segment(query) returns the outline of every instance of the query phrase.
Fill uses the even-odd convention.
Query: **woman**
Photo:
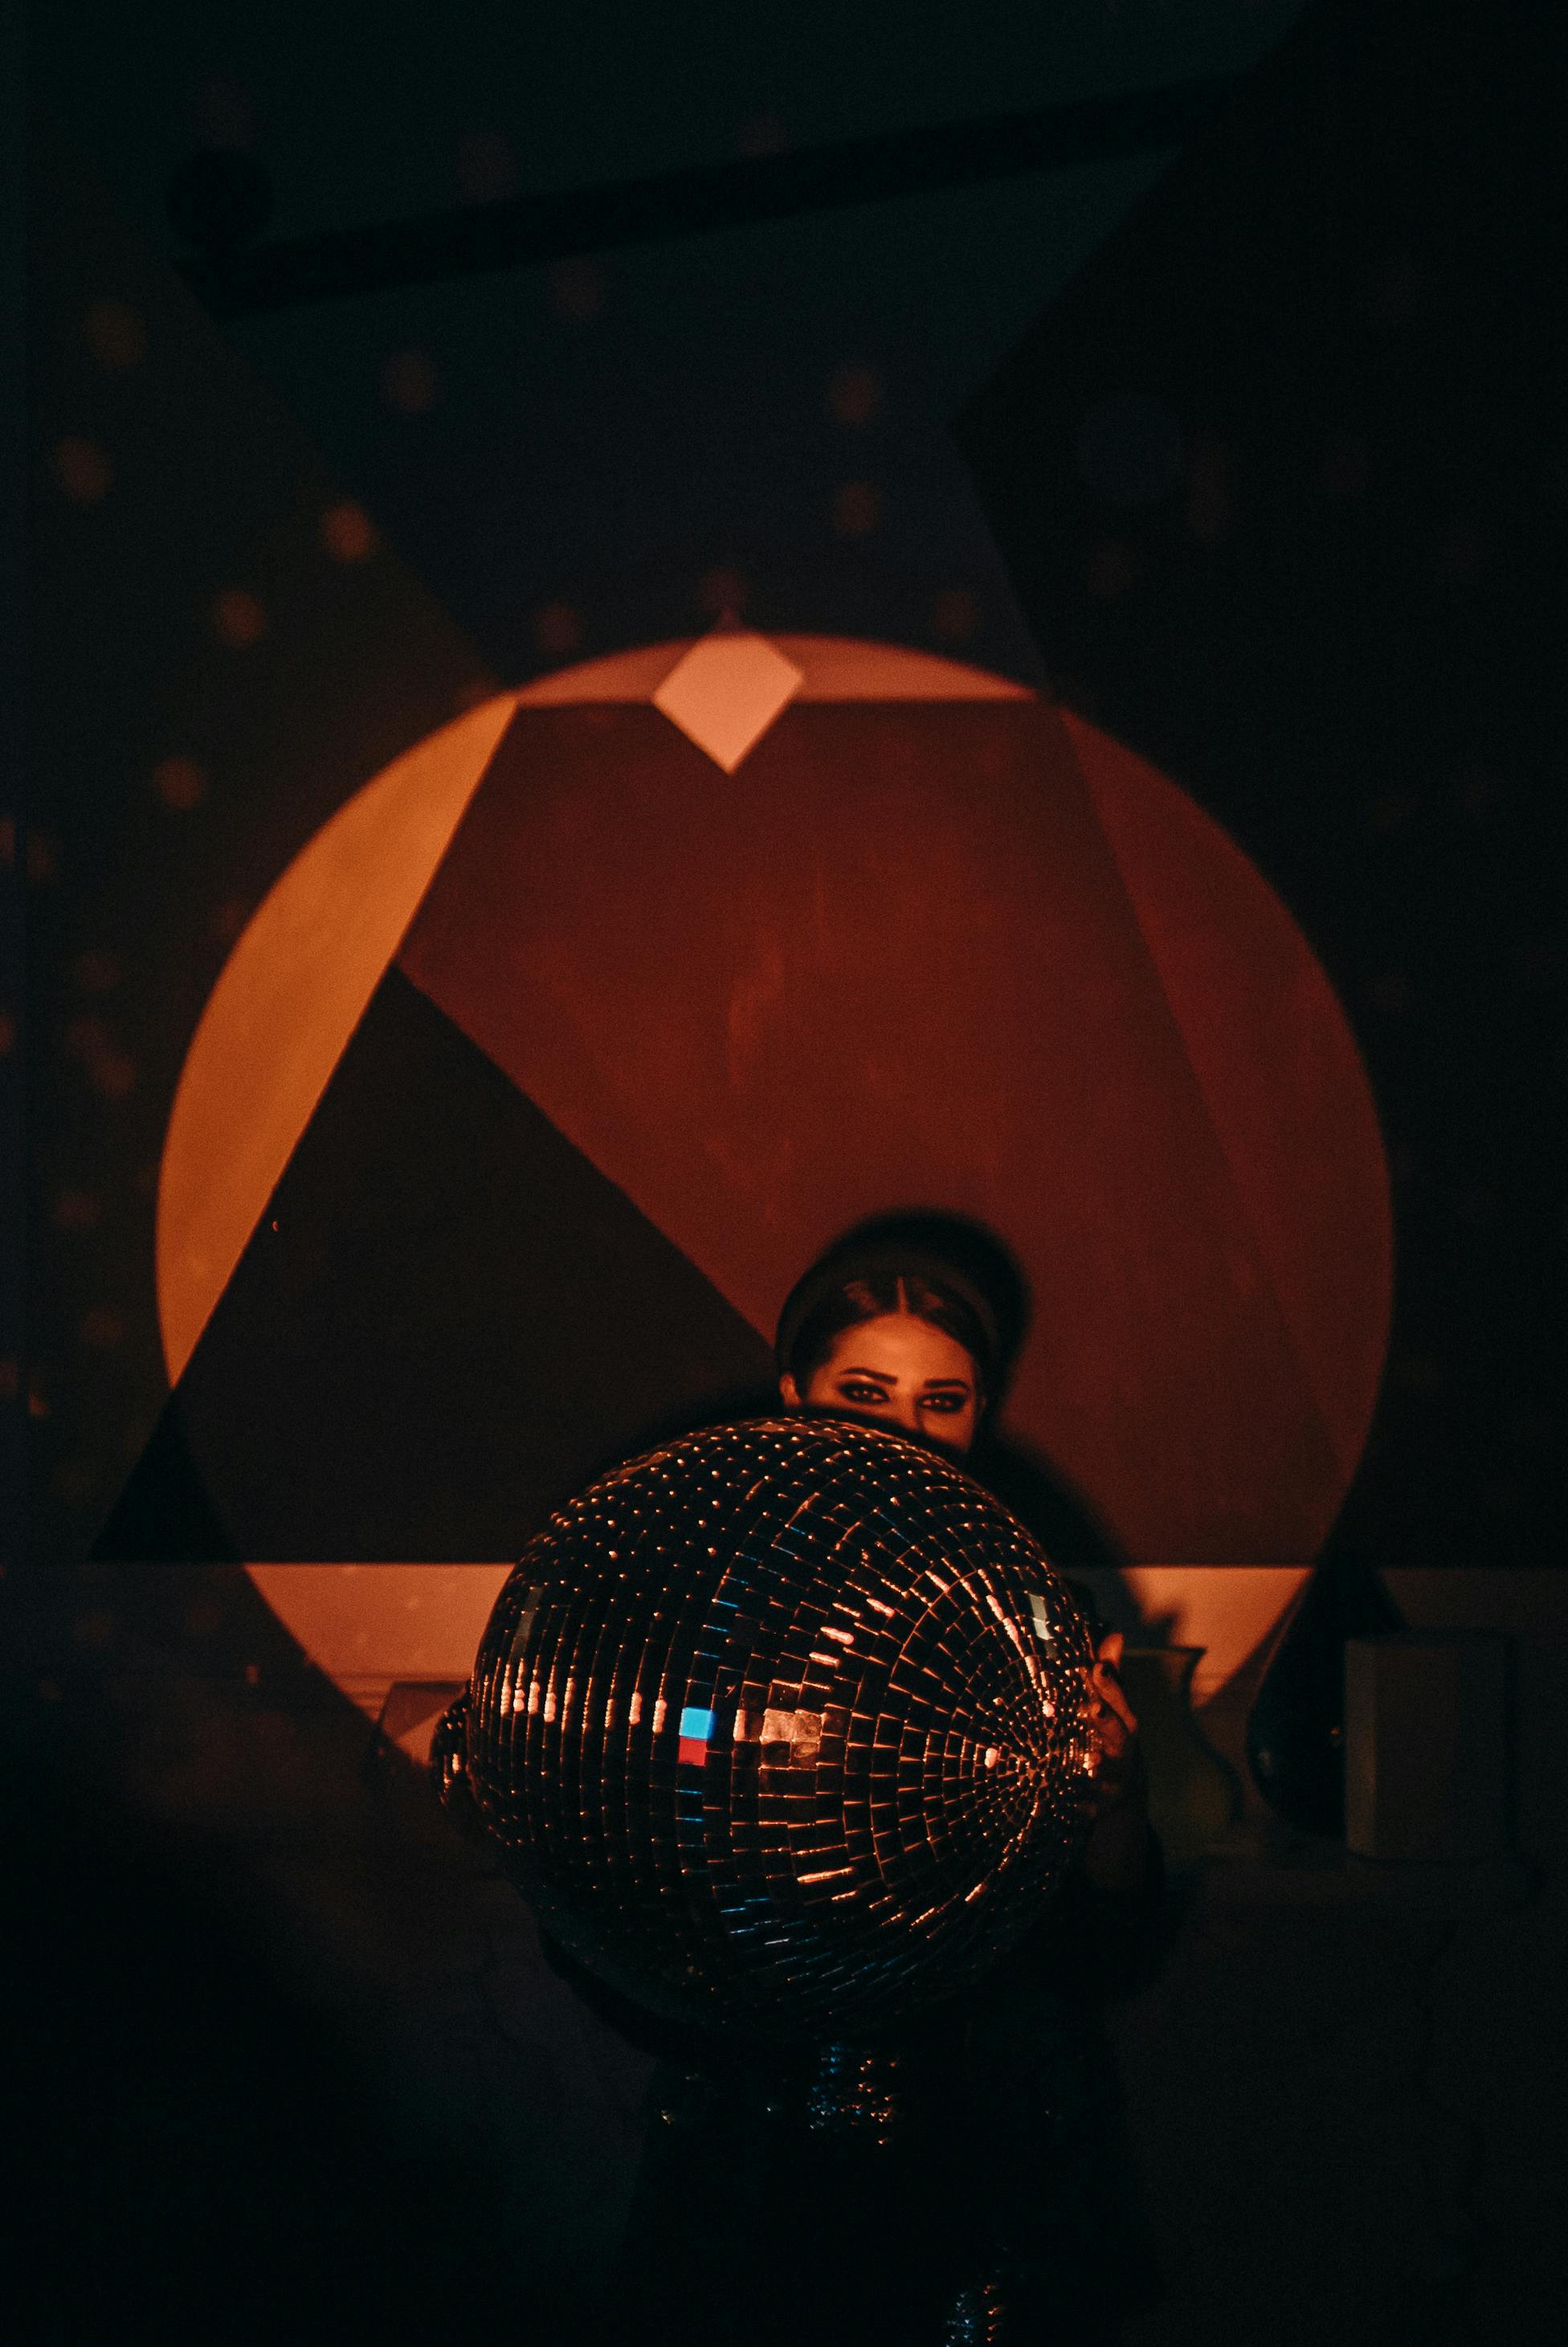
[[[1148,1820],[1136,1722],[1118,1679],[1122,1636],[1099,1635],[1091,1686],[1099,1756],[1093,1823],[1084,1853],[1040,1929],[982,1986],[910,2028],[897,2046],[904,2109],[886,2154],[826,2144],[804,2115],[801,2077],[747,2065],[723,2046],[641,2039],[665,2054],[655,2126],[630,2230],[620,2321],[649,2340],[682,2337],[744,2309],[749,2338],[900,2339],[909,2347],[1022,2346],[1057,2337],[1078,2347],[1114,2338],[1120,2314],[1150,2295],[1153,2268],[1135,2217],[1136,2194],[1121,2135],[1119,2092],[1095,2007],[1106,1993],[1132,1984],[1159,1949],[1163,1868]],[[1022,1324],[990,1282],[914,1237],[905,1224],[882,1225],[838,1245],[806,1273],[785,1302],[775,1343],[779,1389],[785,1406],[887,1425],[983,1469],[982,1440]],[[804,2279],[815,2315],[794,2319],[794,2287]]]
[[[780,1392],[786,1405],[853,1417],[894,1428],[970,1460],[1009,1365],[1002,1316],[980,1282],[947,1257],[886,1234],[890,1225],[881,1224],[874,1235],[838,1245],[809,1269],[785,1300],[775,1341]],[[1093,1829],[1081,1863],[1091,1881],[1106,1889],[1134,1890],[1143,1885],[1159,1860],[1149,1823],[1136,1721],[1119,1680],[1123,1634],[1101,1632],[1092,1678],[1094,1727],[1100,1753]]]

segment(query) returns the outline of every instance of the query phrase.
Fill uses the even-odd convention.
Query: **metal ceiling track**
[[[379,292],[437,283],[682,236],[712,232],[1131,157],[1184,144],[1217,117],[1248,77],[1226,74],[1157,90],[1092,98],[610,183],[446,210],[409,220],[200,256],[183,264],[187,281],[215,318],[227,321]]]

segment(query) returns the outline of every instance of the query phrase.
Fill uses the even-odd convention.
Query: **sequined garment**
[[[495,1607],[476,1663],[461,1750],[442,1762],[448,1786],[460,1778],[548,1933],[610,1988],[674,2022],[796,2043],[873,2036],[976,1982],[1037,1922],[1083,1841],[1092,1760],[1082,1685],[1091,1644],[1073,1603],[1031,1535],[959,1467],[921,1443],[856,1421],[805,1414],[723,1426],[681,1438],[608,1474],[569,1504],[533,1540]]]

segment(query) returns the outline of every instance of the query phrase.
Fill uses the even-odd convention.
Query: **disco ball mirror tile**
[[[719,1427],[681,1438],[607,1474],[559,1512],[532,1542],[496,1603],[472,1676],[463,1759],[470,1790],[515,1879],[555,1938],[608,1985],[668,2018],[781,2039],[876,2034],[972,1983],[1037,1920],[1082,1843],[1093,1762],[1083,1677],[1092,1652],[1078,1609],[1032,1536],[959,1467],[919,1442],[851,1420],[806,1415]]]

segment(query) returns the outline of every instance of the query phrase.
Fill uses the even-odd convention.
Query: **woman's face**
[[[803,1389],[787,1371],[781,1379],[781,1392],[789,1405],[813,1404],[843,1409],[861,1418],[917,1432],[962,1455],[973,1443],[982,1399],[976,1365],[967,1349],[942,1329],[911,1313],[895,1313],[877,1317],[845,1329],[836,1337],[828,1357],[811,1373]]]

